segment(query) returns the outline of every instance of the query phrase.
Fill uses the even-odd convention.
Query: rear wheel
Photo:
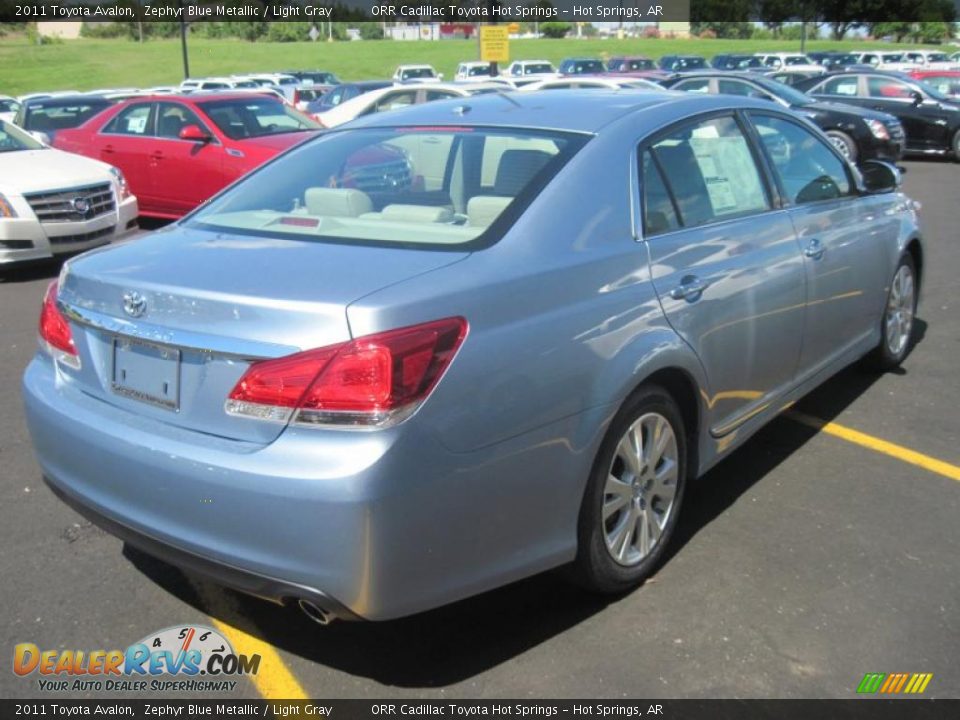
[[[957,130],[953,137],[952,145],[952,149],[954,161],[960,163],[960,130]]]
[[[606,593],[622,592],[639,584],[650,575],[663,555],[675,528],[685,486],[686,464],[686,441],[683,420],[675,401],[659,386],[646,386],[637,391],[625,404],[611,425],[592,472],[580,510],[578,555],[574,567],[577,580],[590,590]]]
[[[841,131],[837,130],[831,130],[826,133],[830,141],[850,163],[856,163],[858,156],[858,150],[855,142],[852,137]]]
[[[881,340],[870,359],[875,369],[886,371],[894,369],[900,365],[912,348],[914,325],[917,303],[917,287],[915,267],[912,256],[908,253],[902,257],[894,273],[890,286],[881,326]]]

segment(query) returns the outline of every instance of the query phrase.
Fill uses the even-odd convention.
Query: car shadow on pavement
[[[171,566],[125,545],[124,554],[149,578],[196,609],[264,640],[280,650],[331,668],[391,686],[414,688],[442,687],[467,679],[511,659],[599,613],[622,598],[592,596],[564,580],[561,572],[548,572],[460,602],[411,617],[381,623],[337,622],[322,628],[293,607],[283,608],[190,578]],[[816,428],[791,420],[788,415],[776,419],[689,488],[682,515],[665,562],[682,551],[685,545],[751,488],[817,434]],[[796,409],[827,423],[835,418],[882,377],[852,366],[834,377],[797,403]],[[917,337],[921,342],[927,325],[917,320]],[[204,602],[211,591],[225,602]]]
[[[0,268],[0,283],[22,283],[45,279],[56,279],[65,259],[64,255],[59,257],[27,262],[6,268]]]

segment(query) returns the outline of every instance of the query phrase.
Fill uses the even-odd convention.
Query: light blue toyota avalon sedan
[[[368,118],[309,140],[255,171],[176,224],[142,239],[88,253],[68,262],[42,302],[39,350],[23,377],[26,417],[43,474],[56,495],[120,538],[175,565],[262,598],[299,605],[318,623],[340,618],[388,619],[426,610],[560,565],[593,591],[619,593],[638,585],[655,570],[672,538],[688,482],[721,460],[790,404],[843,367],[866,356],[880,369],[897,366],[910,350],[924,258],[914,203],[900,192],[897,169],[874,160],[854,170],[811,123],[789,111],[746,98],[629,91],[554,91],[442,101]]]

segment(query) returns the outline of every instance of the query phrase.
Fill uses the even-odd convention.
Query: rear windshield
[[[401,79],[405,80],[410,79],[432,78],[436,76],[434,72],[431,68],[414,68],[401,71]]]
[[[235,234],[358,244],[461,250],[484,246],[498,239],[531,200],[586,141],[586,136],[563,133],[476,127],[427,127],[423,128],[372,128],[331,132],[294,149],[258,171],[187,219],[190,226]]]
[[[301,132],[321,128],[314,121],[288,107],[278,100],[256,97],[258,98],[211,101],[198,103],[207,115],[225,135],[232,139],[241,139],[293,132]]]
[[[66,104],[53,102],[48,104],[44,103],[32,104],[26,107],[23,126],[26,130],[44,132],[77,127],[110,105],[109,101],[101,99],[88,102],[83,101]]]
[[[527,64],[523,66],[523,74],[535,74],[552,73],[554,70],[550,64],[544,63],[542,64]]]

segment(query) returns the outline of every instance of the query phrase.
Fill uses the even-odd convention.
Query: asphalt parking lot
[[[180,624],[216,624],[240,650],[264,655],[260,674],[226,697],[511,697],[808,697],[851,698],[865,672],[933,672],[925,697],[960,697],[960,444],[960,386],[955,365],[960,346],[960,166],[947,161],[907,161],[906,192],[921,202],[927,252],[917,346],[899,374],[875,376],[850,368],[811,394],[699,481],[688,495],[672,557],[643,588],[612,602],[586,596],[550,573],[433,612],[384,624],[315,625],[294,609],[285,610],[202,582],[123,546],[60,503],[41,481],[23,421],[18,382],[36,346],[36,322],[42,290],[59,269],[54,263],[5,272],[0,283],[0,478],[0,564],[1,648],[10,653],[18,642],[33,642],[42,648],[120,649],[156,630]],[[35,679],[21,679],[8,670],[0,674],[3,697],[40,697]]]

